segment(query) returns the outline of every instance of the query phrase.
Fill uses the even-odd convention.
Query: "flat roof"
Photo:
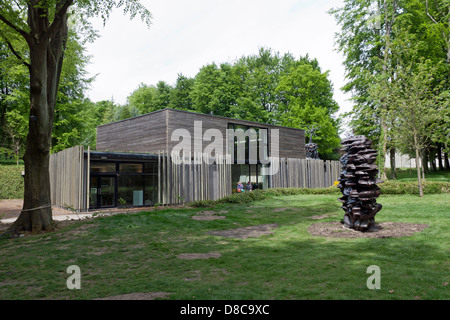
[[[116,152],[94,151],[89,151],[90,158],[96,160],[156,160],[158,159],[158,155],[154,154],[144,153],[134,153]],[[88,150],[83,153],[88,154]]]
[[[165,109],[158,110],[145,114],[129,118],[108,123],[97,126],[98,127],[100,127],[122,122],[139,118],[166,111],[172,111],[176,112],[192,114],[196,115],[216,118],[226,120],[231,122],[234,121],[240,121],[255,125],[255,126],[259,125],[260,126],[269,126],[274,127],[285,128],[294,130],[305,131],[304,129],[295,128],[265,123],[239,119],[225,117],[223,116],[207,114],[199,113],[198,112],[182,110],[169,108],[163,108]]]

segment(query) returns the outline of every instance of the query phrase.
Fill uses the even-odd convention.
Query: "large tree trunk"
[[[51,143],[52,121],[51,108],[48,104],[47,93],[47,77],[49,76],[47,68],[47,49],[41,45],[37,45],[30,48],[31,63],[30,74],[30,109],[29,130],[27,138],[26,149],[24,157],[25,170],[24,185],[25,192],[23,209],[20,216],[13,225],[14,231],[26,231],[39,232],[42,230],[51,230],[53,225],[52,218],[50,191],[49,166],[49,158]]]
[[[436,162],[436,150],[433,148],[431,148],[429,154],[429,160],[432,171],[435,172],[437,171]]]
[[[444,169],[442,156],[442,148],[443,150],[442,144],[438,144],[437,151],[437,158],[438,162],[439,170],[443,170]]]
[[[428,162],[428,152],[426,148],[424,150],[423,148],[422,157],[422,165],[424,172],[428,174],[429,173]]]
[[[381,153],[380,158],[382,161],[380,168],[380,174],[382,180],[387,180],[385,165],[385,159],[387,150],[388,136],[387,138],[388,130],[388,126],[387,121],[389,109],[388,101],[388,97],[385,97],[381,103],[380,123],[381,127]],[[385,46],[383,54],[383,62],[382,69],[384,74],[387,74],[388,65],[389,61],[390,41],[390,37],[393,24],[395,19],[396,1],[392,1],[392,13],[388,7],[387,0],[384,0],[385,20]],[[391,17],[388,16],[391,14]]]
[[[29,127],[24,158],[25,169],[24,202],[22,212],[14,224],[10,227],[9,232],[30,231],[34,233],[52,230],[54,226],[52,215],[49,170],[49,163],[54,112],[62,65],[64,48],[67,35],[67,16],[66,11],[71,1],[58,3],[56,10],[60,15],[54,19],[52,26],[49,25],[45,12],[41,12],[38,6],[30,4],[28,22],[30,26],[32,38],[28,42],[30,50],[30,112]]]
[[[396,152],[395,148],[391,148],[390,151],[390,167],[391,165],[390,178],[392,179],[396,179],[396,169],[395,156]]]
[[[450,164],[448,154],[447,152],[444,152],[444,167],[446,170],[450,169]]]
[[[423,197],[424,193],[423,195],[422,181],[421,177],[419,161],[420,157],[420,152],[417,141],[418,141],[416,133],[414,133],[415,150],[416,156],[417,161],[416,162],[417,175],[418,179],[419,191],[419,196],[422,197]]]

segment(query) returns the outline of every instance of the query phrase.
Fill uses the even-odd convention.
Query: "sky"
[[[155,86],[161,80],[173,85],[179,73],[189,77],[194,77],[202,67],[210,63],[232,62],[240,57],[257,54],[261,47],[269,48],[281,54],[292,53],[296,59],[307,54],[312,58],[317,58],[323,71],[329,70],[329,76],[334,88],[334,98],[340,106],[339,113],[351,111],[350,96],[339,89],[345,84],[345,72],[342,54],[336,51],[335,34],[339,29],[334,18],[327,10],[343,6],[343,0],[186,0],[140,0],[153,15],[152,24],[149,29],[138,17],[132,20],[119,9],[115,9],[104,27],[100,19],[92,20],[94,28],[98,30],[100,37],[93,42],[86,45],[86,53],[92,57],[86,71],[92,76],[97,75],[87,95],[93,102],[112,99],[116,104],[125,104],[129,95],[142,83]]]

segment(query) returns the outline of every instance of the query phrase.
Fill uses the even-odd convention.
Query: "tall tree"
[[[193,103],[191,95],[192,88],[194,83],[194,79],[186,77],[182,74],[178,74],[178,76],[174,87],[171,91],[170,103],[170,107],[175,109],[184,110],[193,110]]]
[[[231,117],[230,108],[231,106],[236,104],[237,93],[229,76],[233,67],[228,63],[224,63],[219,66],[215,63],[211,63],[201,68],[195,77],[194,83],[192,89],[191,95],[195,111],[202,113],[218,115],[227,117]]]
[[[24,157],[25,169],[25,187],[23,208],[19,216],[8,232],[13,233],[23,230],[37,232],[53,229],[53,223],[51,206],[49,172],[49,162],[54,115],[68,31],[67,21],[70,7],[75,4],[80,11],[83,19],[97,15],[101,16],[106,20],[114,7],[124,6],[124,11],[130,13],[133,18],[137,13],[150,24],[151,14],[139,2],[131,0],[126,1],[100,0],[93,1],[81,0],[19,0],[12,2],[0,0],[0,30],[8,30],[1,33],[1,36],[13,54],[29,69],[30,81],[30,109],[26,149]],[[17,51],[13,45],[13,39],[20,38],[26,42],[28,49],[26,55]]]
[[[400,30],[392,49],[392,55],[396,62],[393,68],[392,72],[395,76],[389,87],[389,94],[392,107],[392,112],[391,117],[395,117],[394,136],[401,149],[406,152],[411,151],[415,152],[417,175],[419,186],[419,195],[423,197],[422,178],[420,172],[420,159],[426,147],[432,143],[432,136],[429,132],[438,119],[442,118],[442,115],[448,114],[448,102],[442,103],[447,95],[441,91],[443,83],[435,82],[439,74],[437,66],[433,64],[431,60],[420,57],[419,50],[420,42],[415,42],[415,37],[406,30]]]
[[[336,18],[342,29],[336,36],[339,51],[345,54],[344,64],[347,72],[348,83],[343,87],[344,91],[352,93],[355,105],[351,114],[352,118],[350,123],[357,133],[364,134],[373,140],[378,147],[379,151],[378,161],[382,178],[386,179],[384,164],[388,142],[388,127],[387,120],[389,109],[387,97],[382,97],[377,101],[373,101],[367,91],[372,76],[382,74],[388,78],[387,69],[390,62],[390,46],[392,39],[392,28],[401,9],[398,0],[381,0],[376,2],[369,0],[345,0],[342,8],[334,9],[330,11]],[[374,9],[373,3],[377,3]]]
[[[282,76],[275,92],[282,98],[283,103],[280,103],[277,114],[279,123],[286,126],[304,129],[314,126],[317,128],[314,141],[318,144],[320,157],[323,159],[330,159],[338,157],[336,151],[339,147],[339,121],[333,116],[339,109],[338,103],[333,99],[333,90],[332,85],[328,78],[328,72],[322,73],[317,65],[314,67],[307,59],[299,63],[296,67],[292,68],[288,74]]]
[[[157,90],[155,86],[151,86],[141,83],[127,98],[128,105],[132,108],[134,108],[138,110],[140,114],[146,114],[159,109],[157,102]]]

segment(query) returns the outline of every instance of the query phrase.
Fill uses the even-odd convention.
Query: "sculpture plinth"
[[[345,212],[343,221],[345,227],[360,231],[371,231],[375,229],[375,216],[382,208],[381,204],[375,203],[380,194],[380,189],[376,184],[384,182],[376,177],[378,173],[376,162],[377,151],[371,148],[373,142],[363,135],[347,138],[341,142],[343,149],[346,153],[341,157],[342,170],[338,185],[343,195],[339,200],[343,203],[342,208]]]

